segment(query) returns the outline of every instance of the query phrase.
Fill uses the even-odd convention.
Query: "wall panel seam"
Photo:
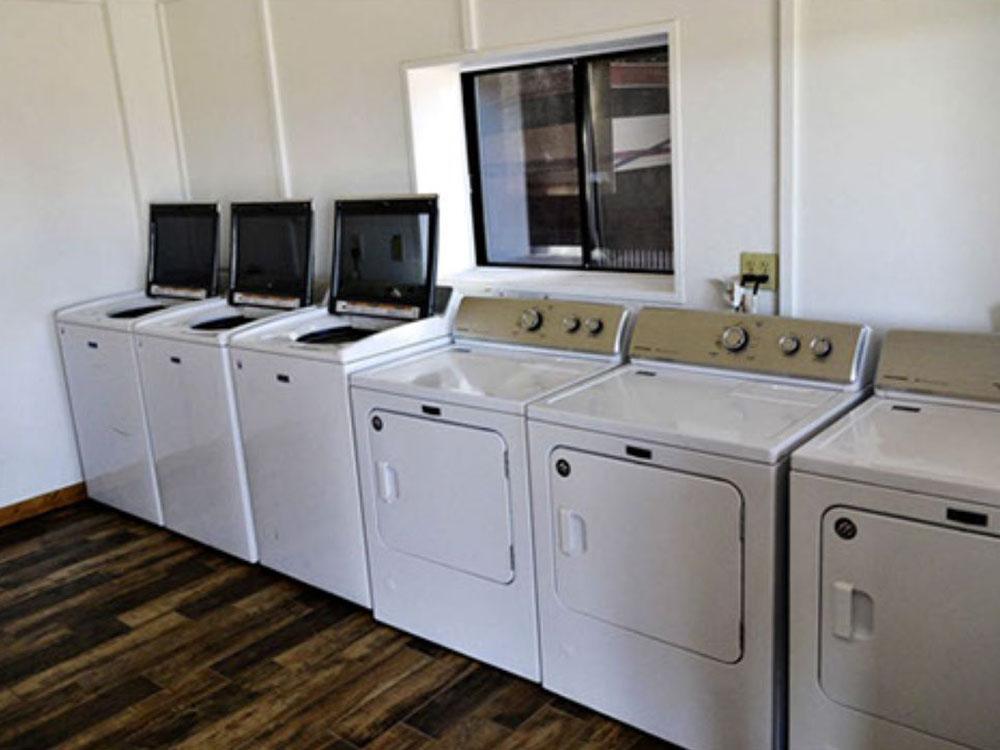
[[[157,3],[157,31],[159,40],[161,60],[166,79],[166,85],[170,108],[171,124],[174,136],[175,156],[184,200],[190,200],[192,195],[182,123],[174,69],[172,52],[169,45],[169,28],[164,3]]]
[[[141,252],[144,248],[143,218],[144,214],[144,198],[138,175],[133,144],[133,136],[131,131],[125,99],[118,56],[115,44],[109,5],[106,1],[101,3],[100,7],[105,34],[105,38],[112,75],[119,120],[134,206],[136,224],[135,229],[138,242],[137,247]]]
[[[262,38],[266,58],[268,85],[271,109],[274,141],[273,147],[278,176],[278,187],[284,198],[292,198],[291,176],[287,148],[286,128],[281,97],[281,92],[270,0],[260,0],[260,13]]]
[[[778,145],[778,183],[777,220],[779,272],[778,313],[790,316],[797,314],[798,306],[796,285],[798,176],[798,85],[800,59],[799,50],[799,13],[798,0],[778,0],[778,45],[777,56],[778,78]]]

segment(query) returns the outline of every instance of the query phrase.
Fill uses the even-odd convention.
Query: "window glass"
[[[663,51],[625,54],[588,63],[589,97],[593,137],[593,185],[595,245],[591,252],[590,263],[594,268],[657,271],[672,271],[672,196],[668,53]]]
[[[234,289],[238,292],[300,298],[309,283],[310,243],[311,217],[306,214],[291,214],[271,213],[238,215],[234,213],[236,240],[236,269]]]
[[[217,238],[217,216],[213,208],[211,212],[180,211],[173,213],[158,211],[155,206],[152,210],[151,237],[153,260],[152,283],[162,286],[212,290],[213,286],[218,247]]]
[[[567,63],[483,74],[475,76],[475,98],[480,168],[480,192],[484,240],[490,262],[507,264],[580,265],[581,259],[579,188],[573,67]]]
[[[430,256],[430,213],[371,214],[357,213],[342,215],[339,239],[339,288],[336,294],[338,298],[350,300],[382,300],[389,303],[419,301],[427,294]]]

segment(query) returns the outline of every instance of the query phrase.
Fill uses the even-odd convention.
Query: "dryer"
[[[195,300],[202,300],[215,295],[218,264],[218,208],[216,204],[152,204],[149,209],[149,238],[146,289],[101,298],[58,310],[55,319],[83,475],[90,498],[153,523],[162,524],[163,516],[147,427],[144,398],[141,390],[133,329],[138,321],[151,314]]]
[[[631,363],[580,386],[528,406],[543,686],[690,750],[784,747],[785,517],[789,451],[864,398],[869,331],[862,326],[722,313],[646,308],[639,312],[629,347]]]
[[[435,351],[351,376],[351,390],[375,618],[529,679],[539,680],[538,640],[529,495],[525,413],[528,403],[600,374],[619,363],[627,311],[621,306],[551,300],[465,297],[456,314],[453,343]]]
[[[790,619],[791,746],[837,750],[947,750],[1000,748],[1000,431],[1000,335],[890,331],[883,344],[874,397],[794,453],[791,478]]]
[[[257,553],[228,352],[230,340],[238,332],[288,310],[308,304],[311,298],[312,274],[311,231],[313,210],[309,202],[233,203],[229,297],[155,314],[135,324],[142,385],[166,527],[240,558],[256,562]]]
[[[370,607],[370,595],[347,377],[356,370],[381,364],[450,341],[449,319],[434,310],[436,250],[437,202],[432,196],[337,201],[333,274],[329,304],[269,322],[233,337],[230,350],[246,467],[261,563],[333,594]]]

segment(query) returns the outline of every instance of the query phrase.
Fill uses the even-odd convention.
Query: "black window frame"
[[[614,59],[626,54],[652,53],[666,51],[669,67],[671,63],[671,46],[669,41],[660,44],[621,48],[598,53],[555,58],[546,58],[538,61],[464,71],[460,74],[476,260],[477,266],[572,271],[589,271],[605,273],[673,276],[677,273],[673,263],[677,249],[674,245],[676,217],[672,159],[671,164],[671,255],[670,270],[610,268],[592,264],[591,257],[597,246],[599,207],[591,176],[595,173],[594,133],[587,64],[596,61]],[[476,77],[484,75],[567,65],[572,67],[576,125],[577,171],[580,211],[581,263],[577,265],[514,262],[490,260],[488,256],[482,182],[478,111],[475,88]],[[668,86],[669,112],[673,123],[674,92]],[[671,150],[675,147],[671,134]]]

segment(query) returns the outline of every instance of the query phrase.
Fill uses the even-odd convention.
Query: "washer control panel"
[[[603,354],[617,354],[621,349],[621,343],[627,312],[624,306],[548,299],[529,299],[469,296],[462,299],[456,316],[455,337]]]
[[[1000,404],[1000,335],[901,330],[890,330],[884,339],[876,378],[876,387],[880,389],[950,397]]]
[[[863,376],[862,367],[870,331],[865,326],[779,317],[645,307],[639,314],[629,349],[630,358],[649,359],[799,378],[853,384]]]

